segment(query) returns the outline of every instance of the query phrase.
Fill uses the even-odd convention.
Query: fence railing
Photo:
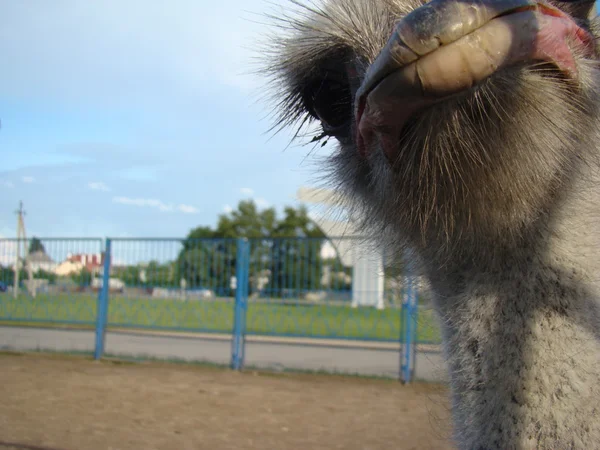
[[[439,331],[431,310],[419,306],[428,301],[426,287],[417,279],[387,266],[384,256],[373,251],[354,238],[324,239],[290,238],[228,239],[34,239],[26,240],[0,239],[0,324],[73,325],[95,328],[95,358],[103,357],[106,329],[139,329],[232,335],[231,366],[236,369],[243,368],[246,335],[292,338],[394,342],[402,344],[401,373],[405,382],[411,379],[416,344],[439,343]]]

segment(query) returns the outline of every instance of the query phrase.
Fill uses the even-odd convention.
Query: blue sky
[[[271,10],[267,0],[237,0],[221,1],[195,0],[112,0],[94,1],[72,0],[0,0],[0,53],[3,59],[0,74],[0,199],[0,236],[15,236],[16,220],[14,213],[20,199],[25,203],[28,235],[45,236],[181,237],[197,225],[214,225],[219,214],[236,205],[242,198],[254,198],[260,206],[295,204],[295,193],[301,185],[311,184],[316,174],[313,159],[306,159],[308,148],[288,145],[291,131],[274,136],[268,133],[267,105],[260,102],[263,81],[252,74],[255,45],[263,30],[257,16]],[[316,155],[331,151],[330,146],[317,150]]]
[[[300,185],[311,184],[315,177],[313,160],[306,160],[307,147],[288,146],[291,131],[274,136],[268,133],[267,104],[260,101],[263,80],[251,74],[254,43],[260,38],[262,29],[255,16],[271,9],[265,0],[239,0],[220,2],[201,0],[105,0],[98,2],[75,0],[0,0],[0,52],[3,62],[0,74],[0,197],[0,236],[15,236],[16,209],[20,200],[24,201],[28,236],[113,236],[118,237],[183,236],[194,226],[215,224],[217,216],[244,198],[254,198],[260,206],[296,204],[295,194]]]

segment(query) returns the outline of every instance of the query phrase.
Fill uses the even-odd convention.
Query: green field
[[[305,337],[340,338],[375,340],[400,340],[402,333],[402,324],[400,310],[393,308],[381,310],[334,305],[292,305],[273,302],[249,302],[247,317],[247,334]],[[233,302],[224,300],[208,301],[182,301],[166,299],[136,298],[110,295],[108,325],[114,327],[132,327],[187,331],[218,332],[230,333],[233,326]],[[97,295],[71,294],[38,295],[35,299],[24,295],[16,299],[6,293],[0,293],[0,322],[43,322],[47,324],[86,324],[91,325],[95,324]],[[416,316],[418,342],[440,342],[440,335],[432,310],[423,310]]]

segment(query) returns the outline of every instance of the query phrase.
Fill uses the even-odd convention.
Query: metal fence
[[[0,324],[40,326],[77,326],[95,329],[95,359],[104,355],[106,333],[116,329],[198,333],[229,336],[231,340],[231,367],[243,369],[247,336],[295,339],[362,341],[401,344],[401,372],[403,380],[410,381],[414,368],[416,344],[437,344],[441,338],[432,312],[427,306],[428,296],[425,284],[407,274],[394,272],[386,263],[385,256],[374,251],[355,238],[323,239],[289,238],[249,239],[33,239],[26,240],[0,239]]]

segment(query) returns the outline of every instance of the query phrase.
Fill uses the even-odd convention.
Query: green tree
[[[6,284],[12,286],[14,283],[14,270],[9,267],[0,267],[0,280]],[[22,267],[19,271],[19,280],[27,279],[27,273]]]
[[[84,268],[82,270],[78,272],[71,275],[71,278],[75,284],[82,287],[91,286],[92,274],[88,269]]]
[[[219,217],[219,223],[224,231],[217,232],[209,227],[201,226],[191,230],[183,243],[183,247],[178,257],[174,273],[178,284],[182,278],[186,281],[188,288],[204,288],[209,287],[214,288],[218,285],[228,286],[223,282],[231,277],[229,273],[234,262],[230,261],[232,256],[227,250],[232,247],[231,242],[225,241],[222,238],[225,233],[229,234],[233,232],[227,229],[231,226],[221,224],[228,218],[224,215]],[[227,292],[220,294],[227,296]]]
[[[141,286],[140,273],[140,268],[136,266],[127,266],[122,268],[117,269],[113,269],[113,273],[112,276],[119,279],[124,282],[128,286]]]
[[[153,287],[177,287],[179,283],[179,280],[175,279],[175,272],[173,263],[160,264],[158,261],[150,261],[146,267],[142,269],[145,275],[144,282],[145,285]]]
[[[283,295],[289,290],[294,296],[298,291],[320,289],[320,283],[322,266],[321,249],[325,235],[314,223],[309,217],[305,206],[295,209],[287,206],[284,210],[284,218],[277,225],[272,234],[274,238],[269,244],[269,270],[271,274],[268,289],[273,293],[279,293]]]
[[[28,252],[30,254],[38,251],[44,253],[46,252],[43,244],[39,238],[35,237],[33,237],[30,242],[30,244]]]
[[[280,293],[285,289],[319,288],[320,279],[320,251],[324,235],[309,217],[306,208],[285,207],[283,219],[278,220],[274,207],[260,210],[252,200],[244,200],[239,203],[237,209],[227,214],[220,215],[215,231],[205,226],[192,229],[183,243],[183,247],[178,259],[179,274],[187,281],[189,287],[221,288],[218,295],[228,295],[229,281],[235,274],[236,266],[236,238],[245,237],[250,239],[250,276],[255,279],[270,270],[269,283],[266,287],[273,293]],[[301,241],[297,238],[313,238]],[[251,284],[250,291],[256,286]]]
[[[57,276],[55,273],[47,271],[41,269],[36,272],[33,275],[34,278],[48,280],[49,284],[53,284],[56,282]]]
[[[191,230],[188,234],[187,238],[184,242],[184,246],[191,244],[195,240],[204,239],[208,239],[216,237],[216,232],[209,227],[204,226],[200,226]]]
[[[228,214],[223,214],[219,216],[217,227],[213,233],[212,237],[225,238],[234,238],[245,237],[250,239],[271,236],[278,225],[275,208],[270,208],[259,211],[255,203],[251,200],[244,200],[239,203],[237,209]]]

